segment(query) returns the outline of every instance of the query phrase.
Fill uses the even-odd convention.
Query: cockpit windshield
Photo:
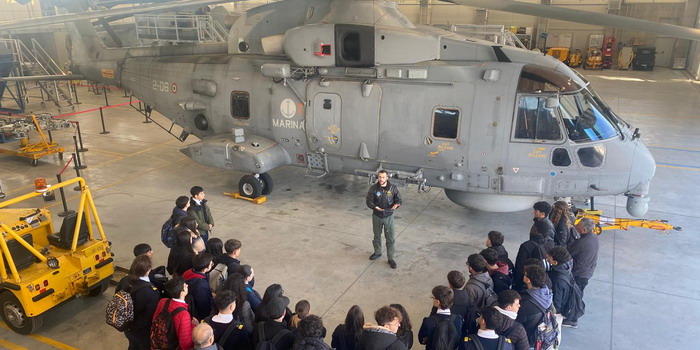
[[[576,142],[599,141],[615,137],[619,135],[618,127],[615,126],[616,120],[609,108],[602,101],[599,97],[587,89],[584,89],[576,93],[560,95],[560,104],[563,121],[568,133],[570,140]]]

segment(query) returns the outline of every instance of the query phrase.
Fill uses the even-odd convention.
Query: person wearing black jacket
[[[505,290],[498,294],[498,305],[494,308],[504,316],[494,328],[497,334],[507,337],[512,341],[513,349],[518,350],[529,350],[530,346],[528,341],[527,334],[521,323],[514,321],[517,317],[520,306],[521,297],[519,293],[513,290]]]
[[[395,269],[397,265],[394,259],[395,247],[395,238],[393,212],[402,205],[402,200],[397,187],[388,181],[388,172],[385,170],[380,170],[377,176],[378,182],[369,188],[366,198],[366,205],[373,210],[372,220],[374,237],[373,242],[374,253],[368,258],[373,261],[381,256],[381,239],[382,227],[384,230],[387,248],[388,262],[391,268]]]
[[[331,347],[337,350],[354,350],[357,342],[362,334],[364,322],[364,313],[358,305],[353,305],[349,310],[346,316],[344,323],[337,326],[332,335]]]
[[[245,330],[243,324],[234,318],[233,313],[236,308],[237,295],[233,291],[227,290],[221,290],[217,292],[214,302],[218,310],[218,314],[204,319],[204,322],[208,323],[213,328],[215,342],[221,345],[224,350],[250,350],[251,346],[248,334]],[[227,338],[223,339],[224,335]]]
[[[524,279],[528,289],[521,293],[521,305],[516,318],[516,322],[520,322],[525,329],[530,346],[534,348],[536,341],[535,337],[537,329],[544,315],[544,311],[550,310],[552,303],[552,294],[548,287],[544,284],[546,273],[542,267],[534,265],[530,265],[525,268]]]
[[[571,265],[572,267],[571,257],[566,248],[559,246],[555,246],[548,250],[547,260],[551,266],[548,274],[552,282],[553,302],[558,313],[562,312],[568,302],[571,289],[570,281],[572,281]]]
[[[375,312],[375,318],[377,325],[367,323],[363,328],[362,334],[354,350],[407,350],[406,345],[396,336],[401,320],[401,315],[400,311],[389,306],[384,306]]]
[[[332,350],[323,340],[323,335],[326,333],[321,318],[315,315],[308,315],[299,321],[299,336],[297,337],[293,346],[293,350]]]
[[[498,260],[504,262],[508,265],[511,270],[515,267],[511,259],[509,259],[509,255],[506,249],[503,245],[504,241],[504,236],[501,232],[492,230],[488,233],[486,243],[487,248],[492,248],[498,252]]]
[[[181,275],[186,271],[192,268],[192,259],[196,254],[192,247],[192,237],[190,232],[185,230],[177,233],[175,242],[168,255],[166,270],[172,276],[176,274]]]
[[[448,286],[437,286],[432,289],[432,305],[438,309],[435,315],[431,315],[424,318],[418,334],[418,339],[421,344],[426,346],[426,350],[438,350],[439,339],[434,339],[436,329],[442,321],[446,320],[450,321],[454,324],[454,328],[456,332],[448,344],[454,345],[455,349],[458,346],[462,327],[464,322],[462,318],[456,314],[452,314],[450,309],[453,302],[453,292]]]
[[[268,308],[270,319],[266,321],[256,323],[252,336],[253,336],[253,348],[257,348],[258,344],[265,340],[270,341],[279,333],[282,332],[278,340],[274,345],[276,350],[291,350],[294,344],[295,336],[287,327],[286,322],[283,322],[289,302],[289,299],[285,297],[276,297],[268,304]]]
[[[453,292],[453,302],[450,310],[452,314],[459,315],[463,320],[466,319],[470,307],[468,294],[466,290],[463,289],[466,283],[466,278],[461,271],[453,270],[448,273],[447,277],[449,286]],[[433,315],[437,313],[437,307],[433,306],[430,314]]]
[[[517,255],[513,272],[513,284],[512,289],[519,291],[523,290],[526,288],[523,281],[525,261],[530,258],[535,258],[541,260],[546,259],[547,249],[550,245],[548,246],[544,236],[535,231],[530,233],[530,239],[527,241],[521,244]]]
[[[146,255],[142,255],[135,258],[131,266],[130,274],[124,278],[128,281],[124,289],[130,293],[133,301],[134,320],[130,324],[128,328],[124,333],[129,342],[129,350],[150,350],[150,329],[153,316],[160,298],[160,294],[158,290],[149,280],[148,276],[151,270],[152,264],[150,257]],[[118,287],[115,291],[115,293],[123,290]]]
[[[533,220],[534,222],[531,231],[537,230],[541,234],[545,237],[545,240],[554,242],[555,236],[555,230],[553,225],[548,216],[552,208],[550,204],[545,201],[536,202],[533,206]]]

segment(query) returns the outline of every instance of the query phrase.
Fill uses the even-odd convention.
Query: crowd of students
[[[173,277],[166,279],[162,270],[152,266],[152,251],[146,243],[136,246],[129,275],[120,282],[116,291],[128,291],[133,301],[133,319],[124,332],[129,342],[129,349],[325,350],[405,350],[413,348],[413,327],[405,308],[398,304],[384,306],[373,312],[374,323],[367,321],[361,308],[355,305],[350,308],[344,322],[333,329],[330,345],[325,343],[326,331],[321,318],[312,314],[308,300],[300,300],[291,311],[290,301],[279,283],[268,286],[262,295],[254,288],[255,276],[254,269],[238,260],[243,244],[238,240],[213,238],[206,240],[188,215],[180,218],[172,231],[175,237],[165,270]],[[565,202],[556,202],[553,209],[547,202],[538,202],[533,206],[534,219],[529,240],[521,244],[515,262],[511,261],[504,245],[504,235],[496,231],[489,232],[486,241],[487,248],[477,254],[469,255],[466,261],[468,276],[457,270],[447,273],[447,284],[432,288],[432,312],[422,320],[417,336],[418,342],[428,350],[508,349],[527,350],[556,346],[560,340],[559,324],[574,328],[584,311],[583,292],[596,266],[598,244],[593,221],[583,218],[574,226],[575,217]],[[184,200],[177,198],[176,208],[186,212]],[[193,200],[199,188],[193,188]]]

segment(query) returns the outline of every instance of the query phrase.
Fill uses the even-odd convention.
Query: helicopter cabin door
[[[332,155],[340,155],[364,159],[377,159],[378,130],[381,89],[379,85],[367,86],[361,82],[330,81],[328,86],[324,86],[314,83],[309,84],[307,91],[310,105],[307,109],[306,124],[307,138],[312,151]]]

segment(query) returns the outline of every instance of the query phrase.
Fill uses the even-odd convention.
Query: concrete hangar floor
[[[433,286],[446,283],[446,273],[454,268],[466,272],[466,257],[483,249],[486,233],[493,228],[506,234],[506,247],[514,258],[531,225],[531,211],[502,214],[472,211],[451,203],[438,188],[420,195],[413,186],[403,189],[404,205],[396,214],[398,270],[390,269],[385,258],[371,262],[367,258],[371,252],[371,219],[363,201],[367,188],[367,179],[333,174],[319,180],[304,176],[303,169],[289,167],[272,171],[276,189],[265,204],[258,205],[224,196],[222,192],[234,192],[240,175],[201,166],[177,151],[183,145],[153,124],[142,124],[144,118],[128,106],[105,109],[105,120],[110,134],[102,136],[98,111],[68,117],[80,122],[86,147],[84,176],[91,188],[108,238],[113,242],[116,265],[129,268],[134,244],[146,242],[154,248],[156,265],[166,264],[168,251],[159,240],[160,225],[167,218],[177,196],[186,195],[192,185],[204,186],[216,223],[213,237],[240,239],[243,243],[242,261],[255,267],[256,285],[261,292],[271,283],[280,283],[294,304],[302,298],[311,301],[312,313],[322,316],[330,334],[353,304],[361,305],[369,322],[375,309],[388,303],[401,303],[408,309],[415,333],[432,305],[428,294]],[[682,72],[658,68],[654,72],[582,71],[616,112],[640,130],[658,165],[647,219],[666,219],[685,230],[667,235],[654,230],[606,231],[600,238],[601,247],[597,270],[586,291],[587,314],[579,321],[579,329],[563,329],[562,349],[632,349],[657,348],[698,349],[696,336],[700,332],[700,254],[700,200],[700,138],[700,86],[692,84]],[[96,298],[82,297],[46,314],[43,327],[36,335],[24,336],[13,333],[0,321],[0,347],[15,349],[126,349],[126,338],[104,323],[104,309],[113,289]],[[35,168],[24,158],[0,154],[0,178],[9,199],[30,191],[34,178],[42,176],[52,181],[64,163],[55,156],[45,157]],[[626,216],[623,198],[596,198],[597,207],[610,216]],[[79,87],[80,104],[74,110],[87,110],[103,105],[104,99]],[[73,130],[53,132],[54,138],[71,151]],[[116,89],[108,95],[112,105],[129,101]],[[53,205],[54,217],[61,209],[58,203]],[[17,141],[0,147],[15,148]]]

